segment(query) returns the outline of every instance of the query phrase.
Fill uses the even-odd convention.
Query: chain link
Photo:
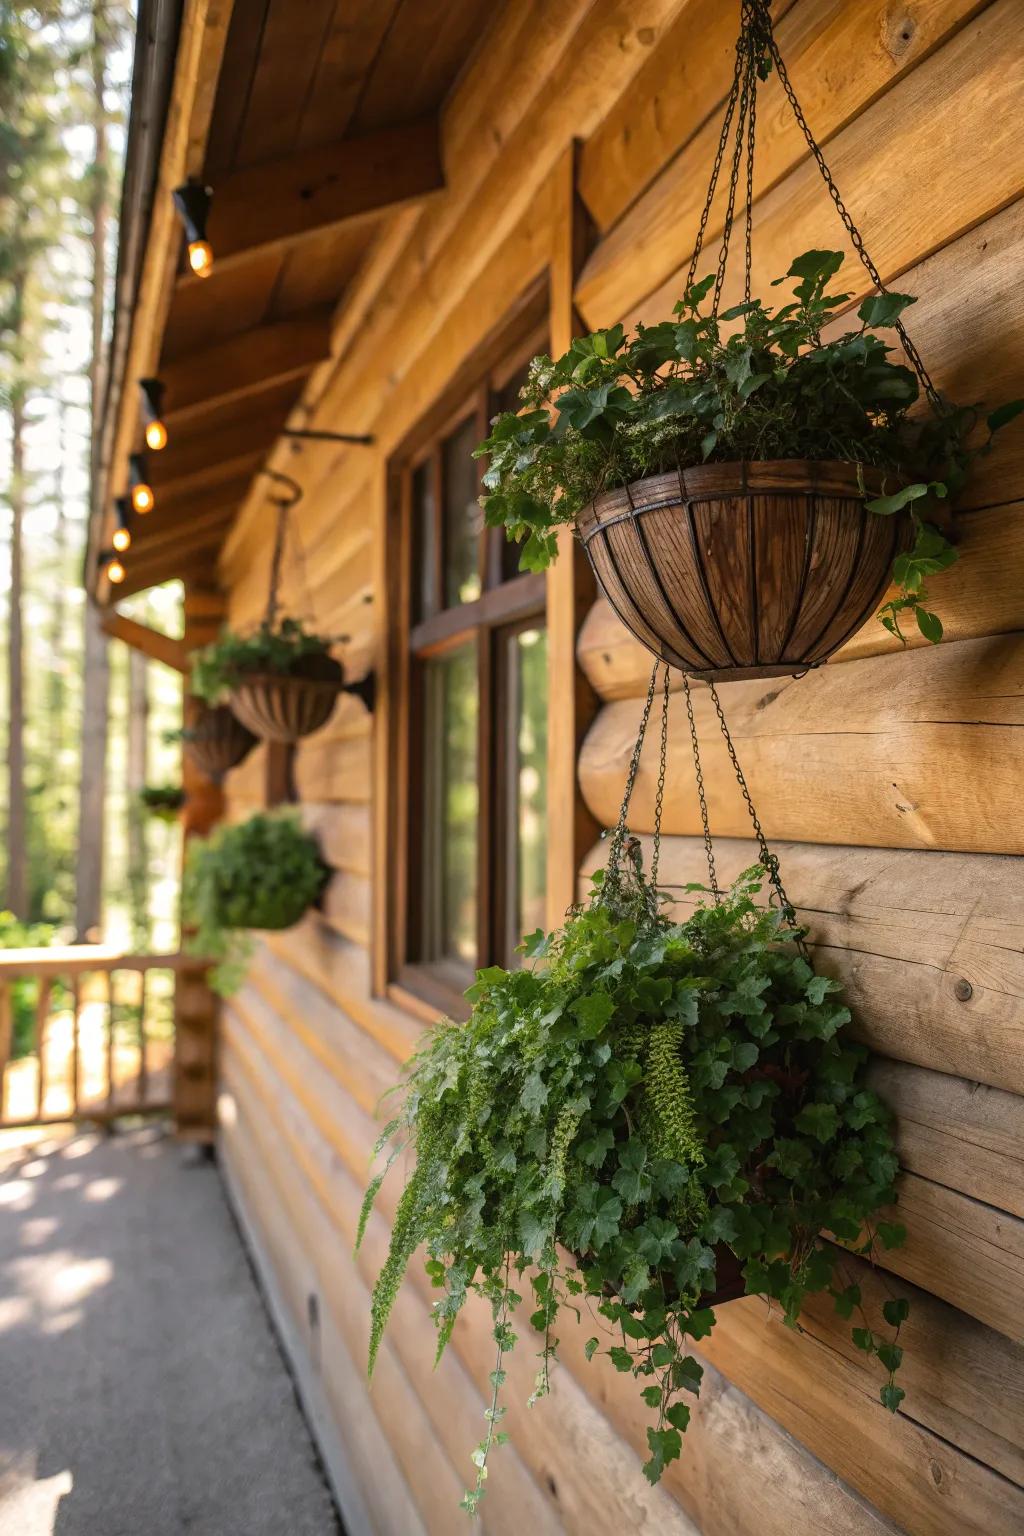
[[[771,59],[796,120],[821,174],[830,196],[858,256],[880,294],[888,291],[841,196],[820,148],[808,124],[791,83],[774,34],[768,9],[771,0],[753,0],[759,9],[763,9],[766,26],[766,40]],[[937,390],[916,347],[910,338],[901,319],[897,317],[893,325],[934,411],[940,418],[944,413],[944,408]]]
[[[720,889],[718,884],[713,842],[710,826],[700,754],[699,742],[694,715],[689,679],[684,671],[683,676],[683,688],[690,731],[695,771],[695,778],[701,816],[710,887],[716,906],[720,901]]]
[[[626,838],[628,812],[637,775],[656,688],[659,667],[663,664],[658,660],[653,667],[642,717],[629,766],[625,790],[617,822],[613,832],[608,864],[605,876],[604,891],[610,895],[621,886],[621,860]]]
[[[653,886],[657,886],[660,857],[662,816],[667,766],[669,697],[670,691],[670,667],[665,663],[663,682],[659,769],[655,801],[653,848],[650,879]]]
[[[767,877],[774,890],[785,921],[795,932],[797,945],[806,958],[807,950],[795,909],[789,899],[782,882],[778,856],[770,850],[745,779],[728,727],[715,684],[709,683],[709,689],[729,756],[751,820],[759,848],[761,863]]]
[[[277,614],[283,552],[287,526],[288,515],[291,504],[288,500],[276,500],[277,514],[275,538],[273,547],[268,600],[264,623],[268,629],[273,628]]]

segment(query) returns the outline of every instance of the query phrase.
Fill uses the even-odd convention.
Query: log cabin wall
[[[830,1304],[815,1307],[795,1334],[753,1298],[726,1306],[702,1354],[709,1369],[682,1455],[655,1490],[639,1474],[645,1424],[634,1383],[583,1359],[582,1339],[568,1330],[552,1403],[525,1411],[534,1365],[528,1339],[510,1357],[511,1445],[495,1457],[481,1520],[486,1531],[834,1536],[1007,1536],[1024,1528],[1024,825],[1024,431],[1016,425],[980,465],[960,509],[960,564],[933,585],[947,640],[903,650],[873,621],[824,668],[801,679],[731,684],[722,697],[753,795],[822,963],[843,981],[881,1091],[898,1114],[906,1246],[885,1258],[913,1305],[905,1336],[903,1411],[891,1417]],[[470,1450],[480,1436],[490,1358],[489,1319],[470,1307],[437,1371],[426,1280],[414,1272],[400,1295],[371,1390],[364,1380],[370,1289],[381,1261],[396,1190],[386,1190],[358,1257],[352,1245],[380,1098],[423,1029],[425,1012],[384,995],[387,882],[388,716],[389,471],[402,444],[468,378],[517,303],[545,283],[554,347],[574,328],[669,314],[689,257],[731,67],[737,8],[717,0],[514,0],[498,10],[442,110],[445,191],[383,224],[337,318],[331,356],[307,391],[309,424],[377,435],[373,449],[310,445],[275,456],[306,488],[297,516],[305,568],[286,570],[287,600],[333,635],[354,676],[376,668],[384,699],[373,721],[353,698],[294,755],[296,793],[334,871],[320,912],[260,944],[245,987],[223,1010],[221,1140],[226,1171],[251,1234],[353,1533],[455,1532]],[[958,399],[1002,401],[1024,392],[1024,169],[1019,132],[1024,60],[1020,0],[777,0],[778,37],[806,113],[885,280],[919,297],[907,323],[938,384]],[[613,821],[651,663],[573,566],[570,550],[549,580],[551,912],[563,909],[600,826]],[[773,80],[758,113],[753,291],[760,292],[804,248],[843,246],[843,231]],[[233,625],[258,620],[265,598],[271,547],[269,507],[254,494],[229,535],[220,566]],[[671,882],[700,879],[702,849],[684,716],[675,709],[662,862]],[[727,874],[754,861],[748,823],[702,689],[695,690],[712,821]],[[229,815],[241,818],[265,802],[268,766],[262,749],[228,778]],[[634,801],[634,825],[652,830],[654,777],[645,755]],[[842,277],[862,297],[864,272],[851,258]],[[867,1294],[884,1280],[858,1264]]]

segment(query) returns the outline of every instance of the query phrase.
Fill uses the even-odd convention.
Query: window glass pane
[[[481,594],[480,564],[480,537],[482,526],[482,511],[478,502],[478,462],[471,456],[478,437],[475,417],[469,416],[443,444],[444,516],[445,561],[444,578],[444,599],[446,608],[476,600]]]
[[[547,636],[540,626],[518,631],[511,636],[508,651],[512,713],[509,825],[509,846],[506,850],[508,931],[506,937],[506,963],[512,960],[521,936],[545,925],[547,745]]]
[[[426,960],[448,959],[475,966],[477,949],[477,869],[478,799],[477,748],[478,697],[477,648],[473,641],[444,656],[424,663],[425,701],[423,768],[424,779],[423,910],[418,916]]]
[[[492,392],[490,416],[494,416],[509,411],[517,412],[524,408],[519,398],[519,391],[526,382],[529,371],[529,362],[525,362],[502,387]],[[523,545],[508,541],[502,529],[496,529],[493,534],[499,542],[499,581],[507,581],[521,574],[519,564]]]
[[[412,622],[417,623],[430,616],[436,611],[434,580],[436,560],[436,532],[433,460],[429,459],[414,471],[412,478],[411,512],[413,553],[412,580]]]

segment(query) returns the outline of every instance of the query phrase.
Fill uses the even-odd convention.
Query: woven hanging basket
[[[892,562],[907,537],[906,518],[868,513],[864,496],[882,492],[882,473],[845,463],[796,460],[714,464],[657,475],[599,495],[577,518],[577,527],[600,585],[623,623],[654,655],[696,677],[715,682],[799,673],[824,661],[860,628],[877,606],[890,581]]]
[[[196,715],[189,729],[191,734],[185,743],[185,750],[193,764],[208,777],[219,782],[228,771],[239,764],[255,746],[257,738],[233,713],[228,704],[212,707],[195,700]]]
[[[261,739],[291,743],[322,728],[331,715],[343,681],[343,668],[334,658],[324,655],[301,658],[301,669],[288,673],[251,673],[244,676],[229,695],[231,708],[241,721]]]

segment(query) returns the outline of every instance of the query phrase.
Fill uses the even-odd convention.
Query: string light
[[[213,251],[207,236],[206,225],[213,193],[211,188],[190,180],[173,191],[173,201],[184,227],[187,243],[187,257],[191,271],[203,279],[211,274],[213,265]]]
[[[110,583],[118,585],[124,582],[127,572],[123,563],[114,550],[105,550],[100,553],[98,564],[101,572],[105,572]]]
[[[161,381],[155,378],[146,378],[139,381],[145,427],[144,435],[147,448],[155,452],[164,449],[168,440],[168,433],[162,417],[163,413],[162,407],[164,387]]]
[[[115,517],[116,521],[111,541],[114,549],[121,554],[128,549],[131,543],[130,520],[130,504],[127,497],[118,497],[115,501]]]
[[[155,503],[154,493],[149,482],[146,462],[144,454],[132,454],[129,459],[129,481],[131,506],[136,513],[143,515],[151,511]]]

